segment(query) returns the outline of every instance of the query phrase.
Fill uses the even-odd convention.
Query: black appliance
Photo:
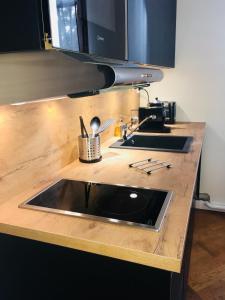
[[[150,107],[140,107],[139,110],[139,122],[143,121],[145,118],[151,115],[153,116],[153,118],[145,122],[139,127],[139,131],[142,132],[156,132],[169,133],[172,129],[164,124],[174,124],[176,120],[176,102],[171,102],[163,101],[165,102],[150,103]]]
[[[126,59],[126,1],[124,0],[74,0],[50,0],[49,3],[50,17],[53,46],[57,48],[90,54],[110,58],[123,60]]]
[[[53,47],[61,49],[90,54],[98,57],[96,59],[109,61],[113,59],[120,63],[125,60],[137,63],[148,64],[156,66],[161,66],[174,67],[175,55],[176,4],[176,0],[148,1],[150,0],[49,0],[49,5]]]
[[[139,122],[143,121],[148,116],[152,115],[152,119],[150,119],[146,121],[139,127],[138,131],[143,132],[157,132],[168,133],[171,131],[170,127],[165,126],[165,113],[164,109],[163,104],[156,104],[149,107],[140,107],[139,110]]]
[[[165,119],[165,123],[168,124],[175,124],[176,122],[176,102],[163,101],[163,103],[162,101],[164,111]]]
[[[135,61],[147,64],[170,67],[174,67],[175,63],[175,47],[176,25],[176,0],[127,0],[128,4],[128,11],[127,15],[128,23],[128,57],[129,61]]]
[[[161,225],[172,194],[171,192],[160,190],[156,190],[144,188],[140,188],[129,186],[114,185],[99,183],[88,182],[69,180],[63,179],[31,199],[20,205],[20,207],[35,209],[79,217],[83,217],[107,222],[120,223],[128,225],[137,225],[143,227],[159,230]]]

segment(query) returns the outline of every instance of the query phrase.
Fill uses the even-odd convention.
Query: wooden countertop
[[[189,216],[195,184],[205,127],[205,123],[179,123],[172,126],[172,135],[186,135],[193,136],[194,140],[189,153],[181,153],[159,152],[138,150],[114,149],[106,147],[117,139],[113,138],[103,145],[103,160],[95,164],[83,164],[77,161],[69,165],[65,168],[51,180],[45,181],[34,187],[30,182],[30,188],[12,199],[0,199],[0,232],[63,246],[120,259],[171,271],[180,272]],[[121,184],[160,189],[171,190],[174,194],[160,232],[150,231],[146,229],[108,223],[38,211],[18,208],[18,205],[43,189],[54,181],[62,178],[67,178],[79,180],[89,180],[99,182]],[[174,168],[169,169],[163,169],[148,176],[133,169],[128,168],[129,163],[150,157],[171,162]]]

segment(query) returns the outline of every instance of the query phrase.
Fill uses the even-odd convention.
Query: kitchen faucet
[[[130,136],[131,136],[133,132],[137,130],[140,126],[148,120],[154,120],[158,117],[155,115],[151,115],[147,117],[139,123],[138,124],[136,127],[129,131],[131,132],[128,134],[127,133],[127,129],[124,130],[123,139],[123,140],[127,140],[129,137]]]

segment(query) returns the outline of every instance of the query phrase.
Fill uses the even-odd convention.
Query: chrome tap
[[[131,136],[133,132],[137,130],[140,126],[148,120],[154,120],[158,117],[155,115],[151,115],[147,117],[139,123],[136,127],[129,131],[131,132],[127,135],[127,130],[128,129],[124,130],[123,140],[127,140],[129,137],[130,136]]]

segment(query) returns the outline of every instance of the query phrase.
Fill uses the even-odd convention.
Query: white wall
[[[178,105],[177,119],[182,121],[205,121],[207,124],[206,136],[203,151],[201,190],[210,194],[212,202],[225,204],[225,0],[177,0],[177,27],[176,50],[176,65],[175,69],[165,70],[163,82],[158,83],[154,83],[149,89],[151,99],[158,96],[161,100],[176,100]],[[146,103],[144,93],[142,104]]]

